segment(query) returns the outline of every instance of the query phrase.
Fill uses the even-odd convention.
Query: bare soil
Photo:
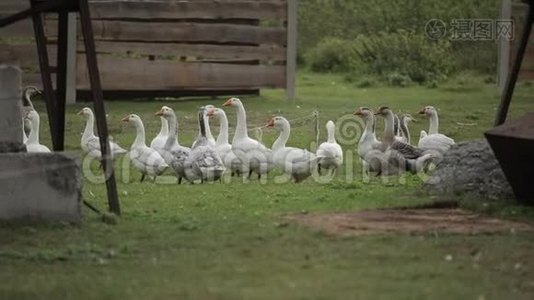
[[[345,236],[354,236],[381,233],[430,233],[437,232],[463,234],[483,234],[528,231],[534,231],[534,226],[531,224],[494,218],[472,213],[456,208],[416,208],[412,209],[391,209],[369,210],[350,213],[308,214],[290,215],[288,219],[329,234]]]

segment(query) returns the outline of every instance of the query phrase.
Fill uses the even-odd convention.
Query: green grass
[[[517,233],[471,236],[443,234],[401,235],[388,234],[350,238],[329,236],[285,221],[284,216],[289,214],[319,212],[343,212],[372,208],[406,206],[427,203],[433,200],[418,192],[421,181],[409,175],[404,183],[393,180],[386,184],[374,179],[371,183],[362,183],[357,161],[353,158],[354,178],[347,180],[350,169],[343,168],[333,182],[320,184],[310,180],[298,185],[273,183],[273,175],[265,185],[255,181],[245,184],[235,181],[229,184],[189,185],[138,183],[139,174],[133,170],[128,184],[118,163],[117,173],[123,215],[114,226],[85,208],[83,225],[0,225],[0,299],[362,299],[532,299],[534,295],[534,260],[531,255],[534,242],[534,234]],[[383,104],[415,114],[422,105],[439,106],[442,131],[460,141],[481,138],[484,130],[490,128],[498,101],[495,86],[483,84],[480,78],[470,78],[467,83],[453,80],[435,89],[420,87],[359,89],[346,83],[338,76],[303,73],[299,77],[299,102],[290,104],[283,101],[283,91],[264,91],[261,97],[245,97],[250,124],[262,125],[272,114],[280,113],[292,119],[307,115],[317,108],[321,114],[321,131],[327,119],[336,119],[352,113],[357,106],[376,107]],[[133,142],[134,132],[119,121],[124,114],[135,112],[145,120],[148,138],[152,138],[159,129],[159,120],[152,114],[163,105],[171,105],[179,114],[183,144],[190,144],[196,135],[195,112],[198,106],[210,103],[219,106],[225,99],[176,102],[107,102],[111,135],[124,147]],[[83,105],[68,106],[67,129],[67,150],[79,151],[79,138],[84,125],[75,114]],[[523,84],[518,88],[510,116],[514,118],[534,108],[530,95],[534,88]],[[83,197],[105,211],[106,205],[104,185],[85,181]],[[314,138],[313,123],[293,128],[289,144],[309,148]],[[488,212],[532,219],[532,209],[500,203]],[[421,119],[410,128],[416,142],[419,130],[428,127],[428,121]],[[46,117],[42,112],[41,135],[44,143],[50,145]],[[481,210],[498,204],[479,202],[468,206]],[[263,140],[269,145],[277,134],[266,130]],[[355,153],[355,139],[348,138],[344,148]],[[235,123],[235,113],[229,109],[230,124]],[[44,112],[42,103],[37,103],[37,109]]]

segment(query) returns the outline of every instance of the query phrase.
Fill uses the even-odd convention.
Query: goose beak
[[[411,118],[411,120],[412,122],[417,123],[417,119]]]
[[[83,115],[83,110],[82,110],[78,112],[77,115]]]
[[[228,99],[223,105],[224,106],[230,106],[232,103],[232,99]]]
[[[157,112],[156,111],[155,116],[161,116],[159,117],[163,116],[163,111],[161,110]]]
[[[271,118],[266,125],[266,127],[274,127],[274,118]]]
[[[424,107],[417,113],[421,114],[425,114],[425,110],[426,110]]]
[[[129,122],[129,116],[127,116],[122,119],[120,120],[123,122]]]
[[[363,114],[361,109],[359,108],[352,114],[354,115],[361,116]]]

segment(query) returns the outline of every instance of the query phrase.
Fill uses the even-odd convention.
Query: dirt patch
[[[304,225],[330,234],[348,236],[381,233],[421,233],[436,232],[466,234],[479,234],[526,231],[534,231],[534,227],[530,224],[499,219],[475,214],[456,208],[426,208],[422,209],[393,209],[373,210],[336,214],[304,214],[288,216],[289,219]]]

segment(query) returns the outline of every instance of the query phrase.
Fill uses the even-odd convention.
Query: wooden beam
[[[282,27],[264,27],[252,25],[189,23],[190,22],[172,24],[166,23],[111,21],[96,20],[91,23],[94,29],[94,38],[96,41],[103,40],[121,42],[119,41],[156,42],[206,43],[215,43],[219,44],[226,43],[257,45],[262,44],[271,44],[285,46],[286,42],[286,29]],[[47,20],[48,29],[47,36],[52,37],[58,35],[53,31],[57,26],[55,20]]]
[[[66,104],[72,104],[76,103],[76,83],[77,55],[77,32],[76,28],[77,24],[76,20],[77,14],[75,13],[68,13],[68,35],[67,62],[67,66],[66,73],[67,71],[66,94]]]
[[[507,76],[509,72],[510,54],[510,45],[511,41],[501,36],[497,43],[498,47],[498,51],[497,82],[499,90],[502,94],[504,91]],[[512,18],[511,11],[512,11],[511,7],[512,5],[511,0],[502,0],[500,15],[500,20],[509,20]]]
[[[146,59],[123,58],[106,55],[99,55],[98,59],[103,88],[107,90],[162,90],[167,89],[171,90],[190,89],[239,89],[263,87],[280,88],[285,86],[285,66],[246,65],[238,64],[202,63],[187,63],[170,60],[158,60],[150,61]],[[78,55],[78,89],[89,89],[88,83],[87,72],[84,55]],[[128,74],[126,80],[124,74]]]
[[[298,15],[297,11],[298,7],[298,0],[288,0],[287,3],[287,47],[286,70],[286,97],[288,101],[294,101],[296,97],[296,74],[297,42],[297,20]]]

